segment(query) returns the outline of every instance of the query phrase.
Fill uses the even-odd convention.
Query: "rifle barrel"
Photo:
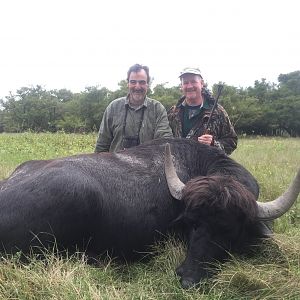
[[[224,85],[220,84],[218,86],[217,92],[217,96],[216,96],[214,104],[211,110],[210,115],[208,121],[206,125],[206,132],[209,132],[209,129],[212,118],[212,116],[217,106],[219,99],[220,96],[222,92]]]

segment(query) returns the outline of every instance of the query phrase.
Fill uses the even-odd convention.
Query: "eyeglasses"
[[[138,83],[140,85],[145,85],[148,83],[144,80],[129,80],[129,83],[132,85],[136,85]]]

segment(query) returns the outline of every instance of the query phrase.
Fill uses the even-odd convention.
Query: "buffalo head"
[[[175,199],[180,200],[184,203],[185,208],[180,218],[189,225],[190,235],[189,235],[187,256],[181,266],[177,268],[177,273],[181,278],[182,287],[189,287],[199,282],[201,279],[210,275],[212,270],[211,266],[214,261],[221,261],[228,255],[228,251],[243,251],[248,247],[256,240],[265,236],[263,221],[276,219],[286,213],[296,200],[300,191],[300,169],[293,182],[284,194],[271,202],[265,203],[258,202],[256,197],[247,186],[248,182],[244,183],[239,181],[239,177],[234,175],[235,169],[231,169],[232,174],[222,174],[222,170],[205,176],[199,176],[189,180],[185,185],[178,177],[173,162],[169,144],[166,144],[165,153],[165,173],[170,193]],[[237,171],[241,171],[238,165],[236,165]],[[249,181],[256,180],[249,176]]]

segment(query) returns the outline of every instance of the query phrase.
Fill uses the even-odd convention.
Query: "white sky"
[[[0,99],[23,86],[40,85],[47,89],[67,88],[75,92],[83,91],[85,87],[97,85],[115,90],[119,81],[126,78],[126,73],[130,65],[137,63],[148,65],[155,84],[167,82],[172,86],[178,84],[179,71],[185,66],[195,66],[200,68],[209,86],[220,81],[238,87],[252,86],[255,80],[265,79],[275,83],[279,74],[300,70],[300,5],[298,0],[273,1],[255,0],[180,0],[143,1],[139,0],[84,0],[80,1],[54,0],[2,0],[0,6]]]

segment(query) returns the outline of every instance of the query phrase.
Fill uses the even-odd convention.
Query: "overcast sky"
[[[86,86],[103,86],[113,90],[118,88],[118,82],[126,78],[126,73],[130,65],[137,63],[148,65],[155,84],[167,82],[172,86],[179,83],[178,76],[181,69],[187,66],[195,66],[200,68],[209,86],[220,81],[238,87],[252,86],[254,81],[264,78],[268,81],[276,83],[279,74],[300,70],[300,39],[299,0],[272,1],[256,0],[197,0],[181,1],[155,0],[151,1],[133,0],[122,1],[88,0],[77,1],[57,0],[11,0],[0,2],[0,99],[23,86],[40,85],[47,89],[56,89],[67,88],[74,92],[83,91]]]

